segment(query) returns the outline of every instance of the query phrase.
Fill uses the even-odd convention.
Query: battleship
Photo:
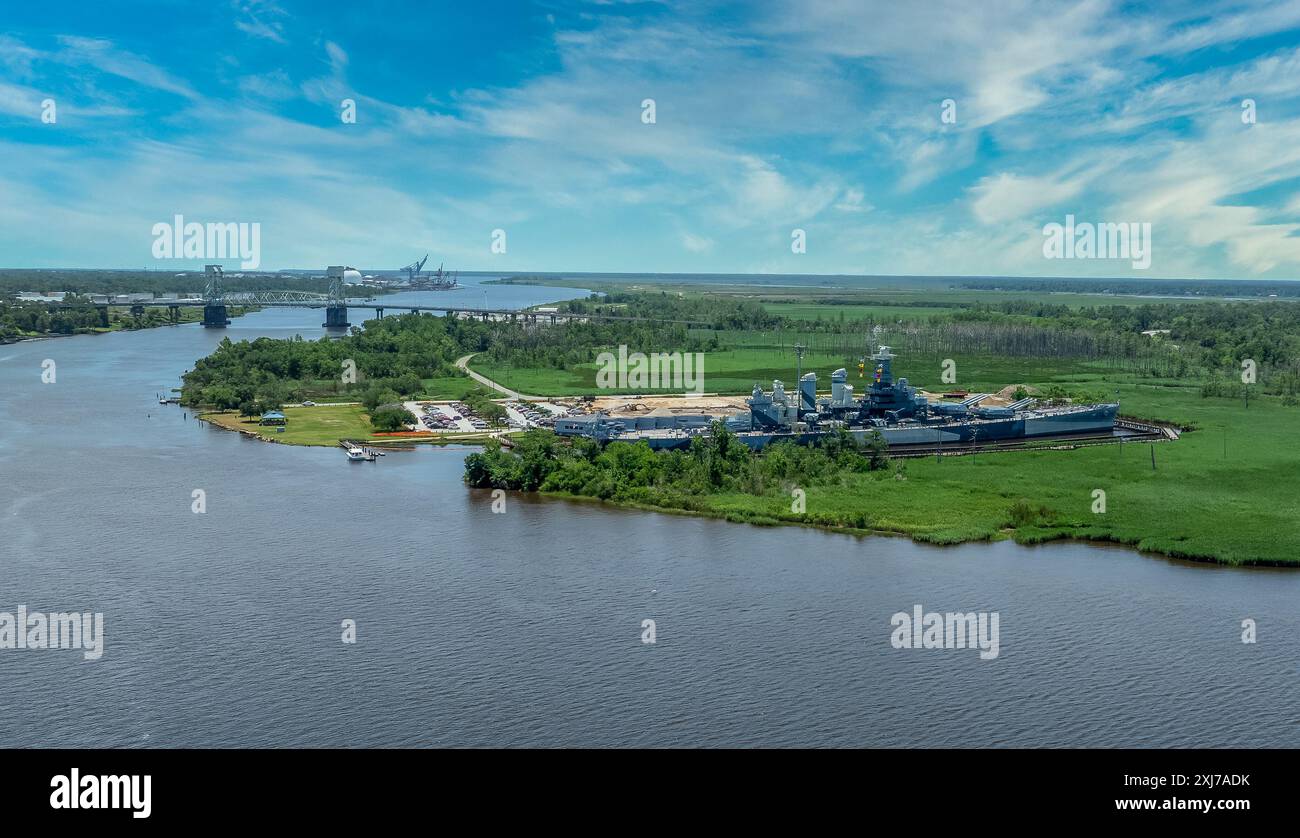
[[[756,450],[778,441],[789,440],[802,444],[815,443],[824,435],[845,430],[862,444],[878,433],[890,447],[990,442],[1067,435],[1111,435],[1115,429],[1119,403],[1044,405],[1031,396],[1003,406],[980,406],[991,394],[976,394],[957,402],[932,401],[902,378],[894,380],[892,366],[894,354],[883,345],[870,359],[874,366],[871,381],[862,397],[857,399],[843,367],[833,372],[830,397],[817,396],[817,375],[812,372],[800,376],[796,394],[787,393],[781,380],[774,381],[769,393],[756,384],[746,403],[750,410],[721,419],[738,440]],[[600,415],[556,419],[555,432],[560,435],[589,437],[602,441],[646,442],[652,449],[688,448],[693,438],[707,433],[718,417],[695,415],[620,417]],[[859,369],[865,371],[865,357]]]

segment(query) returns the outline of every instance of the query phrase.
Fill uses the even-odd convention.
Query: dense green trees
[[[400,431],[408,425],[417,422],[416,417],[409,411],[397,405],[385,405],[369,413],[372,427],[377,431],[384,432]]]
[[[710,435],[693,438],[690,450],[654,451],[645,443],[615,442],[602,446],[588,439],[575,439],[569,444],[548,431],[531,431],[515,438],[515,449],[509,452],[490,440],[484,451],[471,454],[465,460],[465,480],[472,487],[551,491],[604,499],[661,503],[663,497],[683,499],[695,495],[734,491],[761,494],[795,485],[807,486],[837,481],[843,473],[876,471],[889,468],[885,441],[877,432],[865,446],[859,445],[853,436],[844,430],[826,436],[818,446],[782,442],[756,453],[720,423],[715,423]]]
[[[205,279],[201,271],[191,271],[93,270],[0,269],[0,299],[24,291],[47,292],[69,291],[77,294],[176,293],[180,294],[201,293],[204,287]],[[296,290],[323,294],[328,292],[328,280],[322,276],[315,277],[280,274],[245,274],[241,276],[226,275],[223,279],[223,288],[230,291]],[[381,289],[365,289],[368,295],[385,292]]]
[[[895,318],[827,318],[785,324],[814,335],[817,348],[849,352],[863,345],[863,335],[872,335],[873,342],[886,343],[907,356],[993,355],[1008,358],[1059,358],[1101,362],[1114,369],[1159,378],[1232,377],[1246,358],[1257,362],[1259,384],[1266,393],[1300,395],[1300,303],[1280,300],[1245,302],[1157,302],[1141,304],[1074,307],[1029,299],[967,304],[959,311],[920,322],[897,323]],[[1142,332],[1164,330],[1152,336]],[[836,305],[826,306],[832,314]]]
[[[26,302],[0,303],[0,344],[29,336],[85,334],[99,331],[104,328],[102,309],[84,298],[69,296],[64,301],[75,305],[69,308],[53,308],[42,303]],[[128,330],[142,329],[197,320],[199,315],[198,309],[182,309],[177,321],[165,307],[148,307],[140,314],[130,313],[128,306],[113,306],[108,309],[108,326],[113,329]],[[229,310],[232,316],[242,313],[244,309],[233,307]]]
[[[958,312],[924,321],[864,318],[789,320],[769,314],[757,303],[717,297],[638,292],[618,292],[563,304],[569,310],[709,323],[713,329],[688,328],[683,322],[601,321],[535,326],[519,322],[490,322],[415,314],[368,321],[364,329],[340,340],[260,340],[237,344],[224,343],[185,377],[185,401],[234,407],[258,396],[258,389],[271,381],[286,383],[289,399],[339,394],[356,398],[377,388],[391,394],[366,404],[419,394],[424,379],[462,375],[452,364],[457,356],[474,353],[493,366],[523,369],[572,369],[622,345],[639,352],[711,352],[741,344],[746,334],[762,331],[811,337],[816,349],[852,356],[862,352],[868,341],[889,344],[908,357],[998,356],[1008,358],[1057,358],[1099,362],[1113,369],[1159,378],[1227,378],[1246,358],[1256,361],[1261,389],[1266,393],[1300,396],[1300,304],[1289,302],[1171,302],[1074,308],[1031,300],[973,304]],[[343,377],[350,361],[357,373],[355,382]],[[1154,338],[1141,332],[1168,329]]]
[[[89,304],[85,308],[51,309],[44,306],[32,304],[0,304],[0,340],[12,340],[25,335],[66,335],[89,331],[100,327],[100,312]]]
[[[339,339],[304,340],[299,336],[285,340],[265,338],[235,343],[225,338],[214,353],[198,361],[194,369],[183,377],[182,395],[185,403],[233,407],[250,399],[260,398],[260,391],[274,383],[283,389],[277,394],[287,401],[322,393],[343,394],[365,402],[368,407],[419,393],[426,378],[463,376],[454,365],[455,358],[480,346],[492,324],[421,314],[408,314],[367,321],[365,328]]]
[[[955,287],[1010,292],[1043,292],[1106,293],[1120,295],[1149,295],[1199,297],[1300,297],[1300,284],[1293,281],[1261,280],[1213,280],[1148,278],[1140,279],[1102,278],[1003,278],[991,279],[967,279],[959,281]]]
[[[470,408],[473,413],[492,424],[502,424],[508,415],[502,406],[491,400],[491,397],[479,391],[469,391],[462,397],[461,401]]]
[[[759,330],[775,328],[780,325],[781,318],[768,312],[762,304],[754,301],[715,297],[706,295],[685,296],[677,293],[641,291],[612,291],[604,295],[594,294],[583,300],[571,300],[559,304],[560,311],[697,322],[714,329]],[[618,328],[626,328],[626,324],[617,324]]]
[[[380,405],[400,402],[400,396],[396,391],[383,386],[376,385],[369,388],[362,393],[360,400],[368,412],[374,412]]]

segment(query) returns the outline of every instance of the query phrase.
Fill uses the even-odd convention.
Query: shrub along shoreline
[[[1213,448],[1218,441],[1209,434],[1186,434],[1183,440],[1159,447],[1160,470],[1151,469],[1145,446],[1132,454],[1116,446],[1098,446],[1067,451],[1029,451],[889,461],[884,451],[855,446],[851,437],[832,436],[820,447],[778,443],[756,454],[727,431],[693,440],[690,451],[652,451],[647,445],[615,441],[603,447],[588,439],[563,440],[548,432],[535,431],[515,437],[511,451],[492,441],[466,458],[465,482],[472,487],[535,491],[554,498],[603,502],[617,507],[702,516],[758,525],[801,525],[859,534],[889,534],[937,545],[1008,539],[1027,545],[1062,539],[1123,546],[1176,559],[1244,566],[1300,567],[1297,537],[1275,527],[1289,519],[1287,509],[1259,510],[1261,521],[1225,528],[1206,518],[1201,494],[1222,492],[1221,478],[1188,481],[1183,473],[1189,466],[1205,467],[1203,447]],[[1096,513],[1094,487],[1107,487],[1110,510]],[[1170,491],[1171,482],[1185,492]]]

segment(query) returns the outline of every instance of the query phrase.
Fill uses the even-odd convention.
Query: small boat
[[[370,461],[375,458],[367,453],[359,447],[354,446],[347,449],[347,455],[349,460],[354,462],[363,461]]]

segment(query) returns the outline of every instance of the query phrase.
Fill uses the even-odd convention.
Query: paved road
[[[542,397],[522,394],[507,388],[468,368],[468,362],[475,354],[469,354],[454,361],[456,366],[466,371],[472,379],[492,389],[501,393],[506,397],[518,400],[537,400]]]

